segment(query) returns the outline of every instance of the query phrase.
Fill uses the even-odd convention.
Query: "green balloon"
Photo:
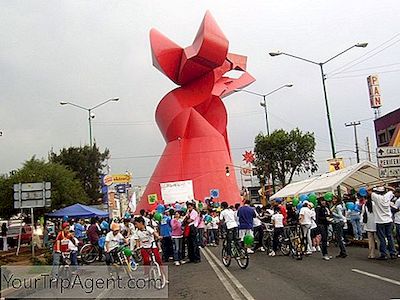
[[[308,195],[308,198],[310,202],[314,203],[314,200],[316,204],[317,198],[317,197],[315,193],[312,193]]]
[[[162,214],[158,212],[154,214],[154,219],[157,221],[161,221],[162,217]]]
[[[313,199],[309,199],[309,200],[314,206],[315,208],[317,205],[317,198],[311,198]]]
[[[129,257],[132,256],[132,250],[131,249],[126,247],[126,248],[123,249],[123,254],[124,252],[125,256]]]
[[[182,208],[183,213],[186,213],[187,212],[187,208],[185,207]]]
[[[326,194],[325,192],[324,199],[327,201],[332,201],[333,199],[333,193],[331,192],[327,192]]]
[[[299,203],[299,198],[295,197],[294,199],[293,197],[292,204],[295,208],[296,206],[297,208],[297,206]]]
[[[253,245],[254,241],[254,237],[252,235],[248,234],[247,233],[244,237],[243,241],[245,246],[250,247]]]

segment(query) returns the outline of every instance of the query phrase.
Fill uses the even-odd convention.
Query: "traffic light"
[[[226,166],[225,170],[226,168],[226,175],[227,177],[230,176],[230,171],[229,166]]]

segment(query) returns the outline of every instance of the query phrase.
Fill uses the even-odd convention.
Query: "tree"
[[[254,163],[257,169],[260,178],[266,178],[272,173],[274,178],[279,180],[282,186],[288,185],[292,181],[294,174],[304,173],[308,171],[312,173],[316,172],[318,168],[314,158],[315,145],[316,145],[313,133],[308,132],[303,134],[298,128],[288,132],[282,129],[276,130],[269,136],[261,134],[257,135],[255,139],[255,151],[256,159]]]
[[[100,189],[100,178],[103,169],[106,165],[105,162],[109,157],[109,150],[107,149],[102,153],[101,153],[95,143],[93,146],[75,147],[63,148],[58,155],[52,151],[49,153],[49,160],[52,162],[61,164],[65,166],[69,169],[75,172],[76,176],[83,184],[84,190],[94,204],[100,196],[101,198]]]
[[[76,175],[73,171],[69,170],[64,166],[56,163],[46,162],[33,157],[24,163],[22,168],[9,177],[4,176],[0,177],[0,215],[3,217],[9,217],[18,212],[12,207],[14,206],[13,193],[13,185],[18,183],[41,182],[46,181],[51,182],[51,196],[52,202],[51,209],[58,209],[62,207],[77,203],[88,203],[89,201],[80,181],[76,179]]]

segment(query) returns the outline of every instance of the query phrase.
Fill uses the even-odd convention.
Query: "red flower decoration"
[[[247,163],[253,163],[255,159],[254,153],[251,151],[246,151],[244,152],[246,153],[242,154],[243,158],[243,162],[244,161]]]

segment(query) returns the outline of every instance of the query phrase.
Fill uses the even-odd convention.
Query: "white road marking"
[[[352,271],[358,273],[374,278],[391,283],[400,286],[400,281],[398,281],[388,278],[371,273],[366,272],[361,270],[356,269],[352,269]]]
[[[241,300],[241,298],[232,285],[225,277],[218,268],[215,264],[212,259],[206,251],[203,251],[203,253],[208,262],[215,272],[222,283],[233,299],[237,300]]]
[[[256,300],[241,283],[234,277],[231,273],[209,249],[205,248],[203,249],[205,250],[203,253],[207,252],[214,260],[220,267],[222,270],[236,286],[242,294],[247,300]]]

